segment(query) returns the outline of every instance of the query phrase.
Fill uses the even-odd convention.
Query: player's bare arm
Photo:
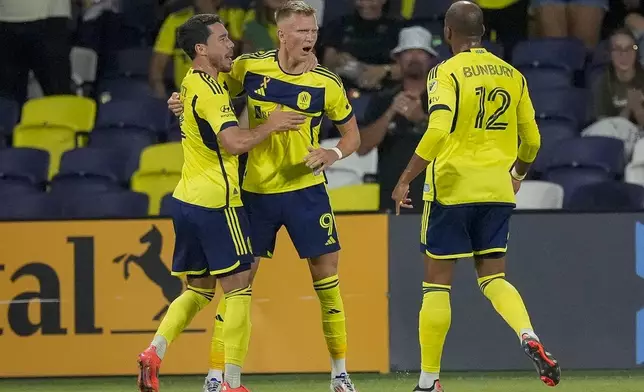
[[[314,173],[317,175],[333,164],[333,163],[350,155],[356,151],[360,145],[360,133],[354,116],[345,123],[337,126],[342,136],[337,145],[330,149],[309,147],[309,152],[304,160],[307,167],[314,169]]]
[[[273,132],[297,130],[299,126],[305,122],[306,117],[297,113],[282,111],[279,105],[277,110],[273,111],[265,123],[253,129],[246,129],[238,127],[230,127],[218,134],[218,139],[226,151],[234,155],[239,155],[249,151],[258,144],[265,140]]]
[[[397,184],[392,194],[392,198],[395,202],[396,215],[400,215],[400,208],[413,208],[412,201],[408,196],[409,188],[409,184],[421,173],[425,170],[431,161],[433,161],[440,151],[449,135],[449,131],[430,127],[424,135],[416,150],[406,168],[401,175]]]

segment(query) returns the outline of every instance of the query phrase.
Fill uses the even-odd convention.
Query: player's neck
[[[289,55],[285,49],[279,49],[277,52],[277,58],[280,69],[287,74],[296,75],[302,74],[304,71],[305,63],[296,59],[295,57]]]
[[[474,39],[467,39],[459,42],[455,42],[452,46],[452,51],[454,55],[458,54],[465,51],[469,50],[473,48],[481,48],[482,44],[480,40],[478,39],[472,40]]]
[[[205,61],[200,58],[198,58],[193,61],[192,68],[195,70],[201,71],[206,73],[212,77],[212,78],[217,79],[219,71],[208,61],[207,60]]]

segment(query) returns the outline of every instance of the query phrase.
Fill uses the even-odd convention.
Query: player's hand
[[[517,194],[520,189],[522,181],[512,178],[512,184],[515,196]]]
[[[269,116],[266,123],[269,128],[274,131],[282,131],[297,130],[299,126],[305,122],[306,118],[304,115],[299,114],[295,112],[291,112],[283,111],[281,105],[278,105],[276,109]]]
[[[303,72],[306,73],[311,71],[316,68],[319,64],[318,60],[315,54],[311,51],[309,54],[305,63],[305,67]]]
[[[304,161],[307,167],[314,170],[314,174],[317,175],[321,173],[339,159],[338,155],[334,150],[322,148],[321,147],[316,149],[310,146],[307,147],[309,152],[304,159]]]
[[[183,112],[183,103],[181,102],[179,94],[177,92],[173,92],[167,102],[168,104],[168,108],[172,111],[175,116],[179,117]]]
[[[401,183],[399,182],[396,186],[392,194],[392,198],[396,203],[395,207],[396,215],[400,215],[400,211],[401,207],[404,208],[413,208],[413,205],[411,204],[411,200],[408,196],[409,190],[409,183]]]

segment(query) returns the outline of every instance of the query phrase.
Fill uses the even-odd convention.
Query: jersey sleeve
[[[522,85],[521,96],[518,103],[517,108],[517,124],[523,124],[531,122],[535,119],[535,111],[531,99],[529,95],[527,83],[524,77],[522,75]]]
[[[238,126],[238,121],[233,108],[230,102],[230,97],[220,84],[203,81],[209,86],[207,92],[198,98],[195,110],[200,117],[207,120],[213,131],[217,134],[229,127]]]
[[[154,46],[154,52],[163,54],[168,55],[172,55],[174,51],[175,47],[175,37],[177,25],[176,25],[174,16],[171,15],[167,18],[166,18],[161,27],[157,36]]]
[[[337,125],[345,124],[353,115],[353,109],[348,99],[343,85],[339,77],[332,73],[332,77],[327,78],[327,82],[325,90],[325,112],[328,118],[333,121]]]

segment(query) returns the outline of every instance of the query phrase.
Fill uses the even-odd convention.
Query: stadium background
[[[86,43],[71,50],[72,94],[44,96],[35,79],[30,80],[29,99],[24,105],[14,98],[0,97],[0,291],[0,379],[0,390],[132,390],[132,378],[57,379],[44,382],[27,378],[134,375],[136,354],[148,344],[163,309],[181,290],[177,280],[167,275],[173,247],[172,227],[164,212],[164,200],[177,182],[182,161],[176,124],[163,99],[155,99],[147,80],[152,47],[163,17],[152,11],[161,2],[145,0],[112,11],[110,1],[78,3],[74,41]],[[637,370],[644,362],[644,228],[644,189],[639,185],[643,145],[636,144],[629,155],[627,142],[615,143],[616,135],[582,137],[581,130],[592,122],[585,108],[592,92],[592,81],[606,71],[611,58],[606,40],[588,52],[575,37],[552,39],[533,36],[513,49],[515,63],[528,78],[544,142],[540,160],[520,198],[510,237],[509,274],[524,297],[538,332],[564,365],[564,391],[643,390],[644,376]],[[348,159],[327,174],[343,248],[341,268],[343,295],[347,308],[351,372],[372,374],[356,376],[361,391],[411,389],[419,363],[417,328],[422,265],[417,248],[420,215],[391,216],[379,199],[378,155],[383,145],[368,154]],[[257,390],[326,389],[326,376],[291,375],[329,371],[311,279],[284,231],[280,233],[275,260],[264,261],[254,289],[253,333],[247,371],[263,375],[250,380]],[[512,334],[478,291],[469,260],[460,261],[453,299],[454,316],[444,358],[450,390],[498,390],[533,391],[539,388]],[[162,370],[165,375],[201,375],[206,371],[213,313],[206,311],[196,317],[189,329],[173,346]],[[432,44],[441,59],[449,56],[441,39],[441,14],[450,1],[389,1],[388,13],[400,18],[404,26],[421,25],[433,33]],[[358,116],[364,116],[376,91],[351,87],[347,91]],[[201,380],[194,377],[162,378],[165,391],[199,389]],[[325,20],[352,13],[352,1],[326,1]],[[90,7],[107,5],[101,18],[82,24]],[[501,55],[505,47],[493,36],[484,44]],[[165,82],[172,91],[172,65],[167,66]],[[334,129],[326,127],[322,136],[332,145]],[[186,5],[180,1],[162,15],[166,16]],[[611,20],[607,14],[602,31]]]

